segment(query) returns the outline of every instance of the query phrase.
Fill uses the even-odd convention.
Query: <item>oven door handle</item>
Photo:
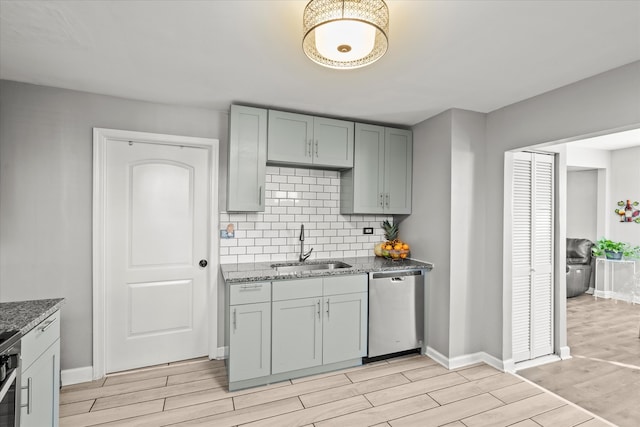
[[[10,388],[12,387],[14,381],[16,381],[17,373],[17,369],[13,369],[7,377],[5,382],[1,389],[0,390],[0,401],[3,401]],[[16,387],[17,389],[17,384]]]
[[[21,387],[22,390],[27,389],[27,403],[25,404],[20,404],[21,408],[27,407],[27,414],[31,414],[32,396],[32,378],[28,376],[27,381],[27,387]]]

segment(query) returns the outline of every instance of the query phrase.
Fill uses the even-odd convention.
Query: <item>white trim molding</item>
[[[508,368],[507,361],[503,361],[485,352],[480,352],[458,356],[451,358],[443,355],[431,347],[427,346],[426,355],[449,370],[457,369],[480,363],[484,363],[495,368],[500,371],[505,372],[510,372],[506,369]]]
[[[106,148],[109,141],[137,141],[154,144],[198,147],[208,150],[210,174],[209,181],[210,190],[209,219],[210,223],[209,236],[209,264],[210,268],[208,298],[209,327],[208,338],[209,342],[208,349],[210,359],[217,358],[218,354],[217,332],[218,322],[218,305],[219,237],[216,231],[218,227],[218,190],[219,144],[218,139],[202,138],[100,128],[93,128],[93,247],[93,278],[93,367],[79,368],[84,375],[86,369],[92,368],[92,374],[89,379],[97,380],[106,375],[106,346],[105,267],[106,263],[104,247],[106,240],[105,216],[106,200]],[[69,373],[71,380],[81,374]]]
[[[93,377],[93,366],[88,366],[84,367],[72,369],[61,370],[61,382],[62,386],[66,386],[80,383],[92,381]]]
[[[229,348],[228,346],[224,346],[222,347],[218,347],[215,359],[220,360],[227,359],[228,357],[229,352]]]

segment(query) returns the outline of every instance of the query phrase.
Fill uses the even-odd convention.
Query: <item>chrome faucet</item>
[[[299,239],[301,243],[301,247],[300,252],[299,261],[302,262],[306,261],[310,256],[313,250],[313,248],[311,248],[305,255],[304,250],[304,242],[305,238],[304,233],[304,226],[302,223],[301,228],[301,230]]]

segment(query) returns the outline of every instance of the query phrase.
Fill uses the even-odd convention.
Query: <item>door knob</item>
[[[205,268],[208,264],[207,260],[205,259],[203,259],[199,261],[199,265],[201,268]]]

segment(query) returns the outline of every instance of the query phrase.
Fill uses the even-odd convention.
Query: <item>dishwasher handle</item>
[[[400,270],[398,271],[375,272],[369,273],[369,279],[391,279],[392,282],[402,281],[406,280],[404,278],[408,276],[422,276],[425,274],[425,270]]]

